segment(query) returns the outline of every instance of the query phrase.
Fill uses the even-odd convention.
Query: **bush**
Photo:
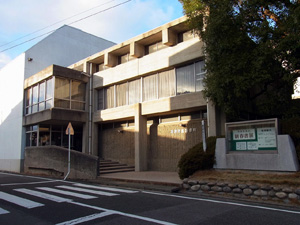
[[[299,162],[300,162],[300,124],[300,117],[292,117],[294,118],[285,119],[281,121],[281,133],[290,135],[294,143],[295,147]]]
[[[204,170],[213,168],[213,166],[215,162],[215,146],[217,137],[210,137],[206,139],[207,148],[205,153],[203,150],[203,144],[202,142],[196,145],[190,149],[186,153],[182,155],[178,163],[179,171],[178,173],[180,178],[183,179],[188,177],[198,170]]]

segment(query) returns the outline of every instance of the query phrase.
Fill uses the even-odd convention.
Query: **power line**
[[[11,43],[28,36],[38,32],[52,26],[57,24],[66,20],[74,17],[79,15],[96,8],[103,5],[104,5],[116,0],[112,0],[103,4],[93,8],[80,13],[73,16],[69,17],[65,19],[50,25],[46,27],[34,32],[19,38],[15,40],[5,44],[1,46],[0,47],[4,46]],[[131,1],[132,0],[129,0],[125,1],[110,7],[92,14],[77,20],[72,22],[66,25],[70,25],[79,22],[88,18],[104,12],[110,10],[119,6],[127,3]],[[55,29],[50,31],[35,37],[20,43],[5,49],[0,51],[0,53],[4,52],[11,49],[19,46],[36,39],[51,33],[59,29]]]

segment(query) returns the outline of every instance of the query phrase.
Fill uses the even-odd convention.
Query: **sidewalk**
[[[150,190],[165,191],[170,192],[179,191],[179,187],[182,185],[182,181],[179,177],[177,172],[169,172],[147,171],[141,172],[126,172],[107,174],[100,175],[97,179],[90,181],[92,182],[101,184],[119,186],[123,186],[133,188],[145,189]]]

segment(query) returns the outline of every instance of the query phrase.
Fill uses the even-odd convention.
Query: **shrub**
[[[203,144],[202,142],[196,145],[190,149],[184,154],[181,157],[178,163],[179,170],[178,173],[180,178],[183,179],[190,176],[191,175],[198,170],[204,170],[213,168],[213,167],[215,160],[215,150],[216,138],[218,137],[210,137],[206,139],[207,148],[205,153],[203,150]]]

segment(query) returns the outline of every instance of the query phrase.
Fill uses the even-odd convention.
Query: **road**
[[[241,224],[245,225],[252,224],[258,225],[275,224],[281,225],[286,224],[300,224],[300,210],[262,206],[255,204],[244,203],[221,200],[207,199],[179,194],[173,194],[111,187],[58,180],[14,174],[0,172],[0,224],[74,224],[114,224],[118,225],[123,224],[135,225],[144,224],[161,224],[165,225],[180,224],[197,225],[195,224],[208,225],[228,224],[232,225]]]

